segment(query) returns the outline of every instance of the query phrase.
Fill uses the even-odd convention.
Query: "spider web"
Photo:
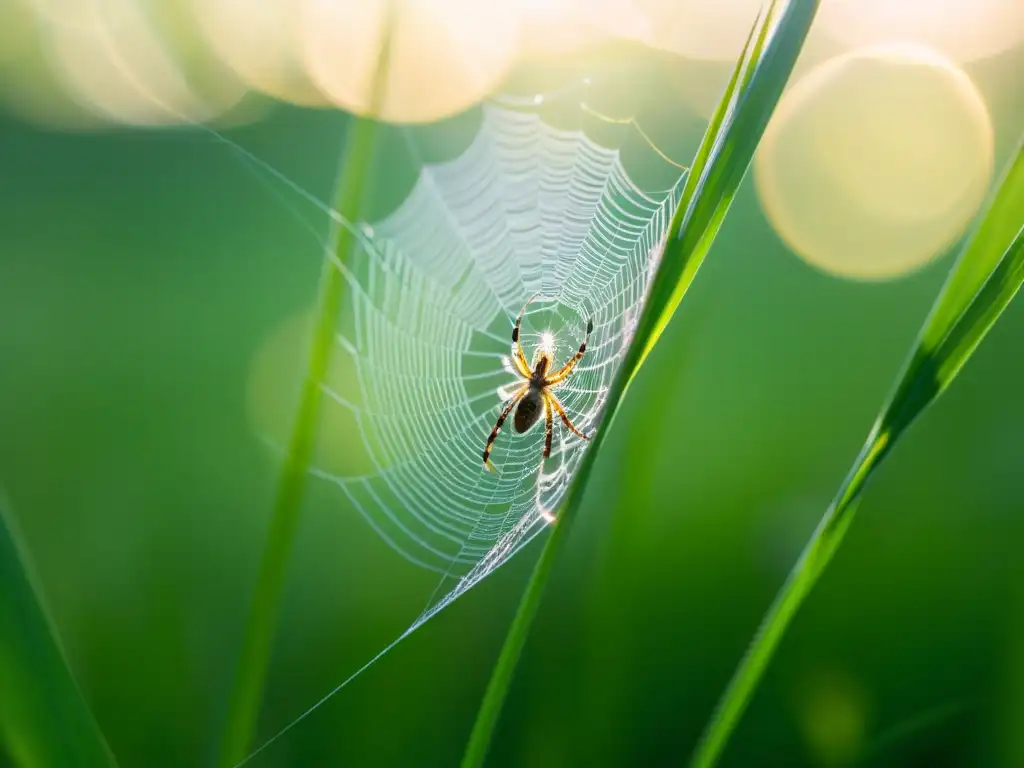
[[[351,263],[334,261],[350,288],[338,319],[334,358],[353,376],[329,376],[319,384],[328,404],[351,415],[368,471],[356,474],[314,465],[309,474],[338,487],[382,540],[410,562],[442,575],[424,610],[400,636],[240,762],[247,764],[436,614],[500,567],[551,524],[588,445],[556,421],[551,456],[542,461],[543,424],[522,435],[503,428],[491,456],[498,472],[485,472],[481,453],[500,409],[518,379],[510,360],[513,319],[532,296],[519,337],[529,357],[543,347],[559,366],[575,353],[589,321],[594,325],[585,356],[556,393],[576,427],[589,434],[600,428],[606,397],[628,348],[685,181],[685,170],[662,153],[633,120],[601,119],[631,126],[672,174],[671,185],[645,190],[628,174],[619,149],[603,146],[579,130],[557,128],[540,117],[545,97],[496,96],[482,105],[482,123],[469,147],[452,160],[422,164],[414,188],[397,209],[379,221],[352,223],[260,158],[213,129],[191,120],[132,81],[157,104],[237,151],[246,164],[328,215],[334,225],[352,230],[358,244]],[[281,202],[316,235],[316,229],[279,195]],[[578,112],[601,117],[584,103],[576,102]]]
[[[345,443],[346,460],[367,471],[334,471],[330,456],[320,456],[309,473],[339,489],[383,541],[410,562],[441,575],[425,609],[395,640],[246,757],[239,768],[283,736],[422,625],[512,558],[552,523],[589,443],[568,432],[556,416],[551,456],[543,461],[544,419],[522,435],[505,424],[490,456],[498,471],[486,472],[481,456],[490,431],[519,378],[511,361],[513,323],[530,298],[519,337],[529,359],[538,347],[549,351],[558,367],[576,353],[589,320],[594,324],[585,355],[570,377],[554,390],[576,427],[588,434],[600,429],[606,398],[627,350],[685,180],[684,170],[661,152],[632,120],[611,120],[576,102],[577,111],[631,128],[653,152],[668,186],[643,189],[626,170],[620,149],[600,145],[581,130],[559,129],[541,117],[542,95],[526,98],[504,95],[483,104],[481,124],[469,146],[451,161],[422,162],[413,189],[391,214],[372,222],[351,223],[252,154],[228,141],[253,164],[357,236],[355,250],[343,264],[322,244],[349,287],[337,320],[331,371],[319,384],[327,407],[347,414],[352,433]],[[324,412],[324,421],[338,424],[337,413]]]
[[[660,245],[682,188],[682,177],[669,189],[645,191],[629,178],[618,150],[597,144],[581,131],[553,128],[525,101],[507,97],[484,104],[479,132],[464,153],[448,161],[423,165],[411,192],[398,208],[381,220],[360,225],[360,246],[351,264],[340,265],[352,289],[338,322],[336,357],[355,376],[320,383],[330,405],[351,412],[370,472],[348,476],[313,467],[312,474],[339,487],[372,528],[400,555],[445,577],[407,635],[510,559],[551,522],[588,445],[556,421],[551,456],[543,462],[544,419],[525,434],[516,434],[506,422],[491,456],[498,472],[486,472],[480,454],[516,378],[509,358],[513,320],[532,296],[519,337],[529,358],[541,346],[561,364],[575,353],[590,319],[595,324],[584,358],[556,392],[576,427],[588,434],[599,428],[605,399],[633,334],[636,319],[660,253]],[[435,601],[449,577],[455,585]]]
[[[451,161],[423,164],[413,190],[396,210],[382,220],[354,225],[327,207],[333,223],[357,230],[359,247],[354,265],[336,263],[352,289],[338,324],[336,357],[346,357],[356,381],[345,391],[326,380],[319,385],[335,406],[351,412],[371,471],[361,475],[341,474],[314,465],[309,473],[340,488],[377,534],[407,560],[444,575],[427,608],[396,643],[502,565],[552,522],[587,446],[556,423],[551,456],[541,462],[543,426],[519,435],[505,428],[490,458],[500,471],[484,472],[481,455],[489,430],[516,379],[509,356],[512,319],[531,296],[535,298],[519,337],[528,354],[545,347],[557,365],[574,353],[589,321],[594,325],[586,356],[556,392],[571,419],[586,433],[599,428],[606,396],[625,354],[685,180],[681,167],[668,189],[644,190],[627,174],[618,149],[598,145],[581,130],[563,130],[546,123],[535,109],[545,98],[504,95],[485,101],[481,128],[467,149]],[[163,109],[236,149],[250,163],[322,210],[325,206],[295,183],[217,131],[199,124],[150,92],[121,57],[116,41],[106,39],[110,55],[132,85]],[[667,164],[673,165],[630,118],[630,124]],[[448,577],[456,579],[454,587],[435,602]]]

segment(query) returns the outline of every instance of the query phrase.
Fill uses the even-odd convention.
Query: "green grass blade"
[[[1019,151],[1007,170],[998,196],[993,199],[986,214],[980,222],[972,238],[970,247],[964,251],[955,270],[944,288],[942,300],[938,303],[923,332],[924,345],[934,349],[963,312],[996,267],[997,263],[1020,227],[1024,201],[1024,162]]]
[[[49,768],[54,765],[93,768],[116,766],[116,762],[67,665],[59,640],[35,583],[27,554],[19,539],[13,521],[0,496],[0,682],[0,764],[8,757],[18,768]]]
[[[663,259],[637,330],[637,338],[644,343],[634,346],[637,356],[628,370],[630,378],[634,375],[659,338],[703,262],[749,166],[750,161],[791,73],[820,3],[809,0],[792,0],[785,4],[774,2],[768,4],[757,21],[725,94],[715,113],[692,165],[679,208],[668,231]]]
[[[863,486],[901,434],[949,384],[1024,282],[1024,145],[1023,141],[977,226],[967,242],[929,316],[890,397],[876,421],[859,456],[769,610],[727,688],[695,754],[691,764],[702,767],[716,764],[790,621],[826,567],[852,521]]]
[[[335,340],[336,321],[344,292],[345,280],[337,265],[352,262],[357,245],[355,234],[348,227],[336,226],[333,235],[333,255],[325,256],[320,279],[314,327],[292,432],[279,476],[270,526],[245,631],[221,749],[220,764],[223,768],[237,766],[248,754],[260,706],[286,572],[298,526],[308,470],[312,461],[322,400],[321,383],[325,378]],[[352,222],[360,219],[372,162],[376,123],[372,118],[354,117],[349,126],[335,206],[343,221]],[[376,114],[382,99],[390,45],[391,17],[385,21],[369,114]]]
[[[487,688],[463,758],[462,768],[477,768],[483,765],[520,655],[554,563],[565,542],[596,459],[626,390],[684,295],[716,235],[794,65],[819,4],[819,0],[793,0],[785,5],[772,1],[758,17],[730,81],[697,152],[679,206],[669,226],[664,251],[632,343],[607,400],[605,421],[585,454],[558,513],[558,520],[533,572]]]

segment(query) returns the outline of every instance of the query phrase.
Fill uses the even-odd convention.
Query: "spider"
[[[564,382],[584,355],[589,337],[593,329],[593,320],[588,320],[585,337],[576,354],[554,374],[548,374],[552,364],[552,357],[542,346],[535,351],[532,365],[528,362],[519,338],[520,327],[525,311],[537,296],[533,296],[523,307],[512,330],[512,358],[515,371],[524,381],[506,402],[491,432],[483,453],[484,469],[495,470],[494,466],[489,457],[493,446],[504,423],[512,410],[516,408],[513,423],[516,433],[525,433],[540,419],[542,405],[545,414],[546,428],[543,458],[548,459],[551,450],[553,427],[553,410],[557,412],[566,428],[582,439],[588,440],[592,437],[585,434],[574,426],[553,390]]]

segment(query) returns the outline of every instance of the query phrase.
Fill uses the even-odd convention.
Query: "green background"
[[[73,670],[121,766],[211,765],[215,761],[245,615],[269,517],[276,463],[246,419],[246,389],[252,357],[276,325],[312,304],[320,263],[322,217],[226,144],[199,130],[61,134],[0,117],[0,483],[22,528]],[[709,259],[673,322],[629,393],[529,642],[493,747],[494,766],[669,765],[685,760],[762,615],[862,443],[951,263],[949,256],[910,276],[890,283],[846,282],[815,271],[786,250],[763,217],[748,178]],[[846,545],[795,621],[725,756],[726,765],[1024,765],[1024,313],[1021,302],[1012,305],[947,394],[901,442],[867,493]],[[251,765],[456,765],[488,678],[537,549],[536,544],[417,632],[252,761]],[[314,482],[310,489],[282,612],[258,740],[270,737],[402,633],[437,584],[379,542],[338,491]],[[256,125],[228,130],[226,135],[321,199],[329,201],[347,121],[344,114],[281,108]],[[1024,127],[1024,94],[1006,85],[1024,66],[1021,48],[968,69],[984,93],[1004,93],[992,107],[1000,166]],[[695,114],[665,102],[636,105],[646,129],[677,158],[692,152],[704,126]],[[396,171],[379,178],[383,198],[399,198],[410,176]],[[620,85],[665,64],[660,60],[617,75]]]

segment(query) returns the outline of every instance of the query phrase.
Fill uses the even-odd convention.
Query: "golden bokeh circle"
[[[17,58],[28,53],[35,44],[37,35],[35,15],[30,7],[17,0],[9,0],[0,4],[0,65]]]
[[[900,44],[871,47],[831,59],[805,75],[785,94],[764,135],[754,161],[755,186],[765,212],[779,235],[802,259],[834,275],[862,279],[885,279],[905,275],[929,262],[947,249],[963,232],[984,199],[993,171],[993,130],[987,106],[969,77],[952,62],[921,46]]]
[[[251,358],[246,389],[246,415],[250,426],[256,436],[276,451],[283,451],[289,443],[315,319],[314,310],[308,309],[285,318],[267,334]],[[314,462],[317,470],[340,477],[350,477],[371,474],[379,469],[369,455],[361,436],[358,420],[353,410],[340,404],[324,391],[317,434]],[[359,390],[358,374],[352,358],[336,347],[322,383],[323,388],[357,403]]]
[[[318,106],[327,103],[327,99],[310,79],[302,60],[302,42],[300,35],[301,4],[290,0],[189,0],[200,34],[216,54],[251,88],[277,99],[304,106]]]
[[[305,68],[313,82],[334,104],[359,115],[371,114],[391,122],[416,123],[435,121],[467,109],[497,89],[518,58],[521,15],[511,2],[488,3],[477,0],[406,0],[392,22],[392,36],[382,105],[372,105],[375,75],[380,54],[387,6],[387,0],[366,0],[360,3],[341,3],[328,0],[304,0],[299,25]]]
[[[68,0],[33,0],[40,29],[40,50],[69,99],[101,121],[146,126],[213,121],[238,106],[248,89],[201,45],[197,45],[190,17],[178,7],[150,0],[85,0],[76,6]],[[61,18],[56,12],[63,7],[75,7],[75,12]]]

